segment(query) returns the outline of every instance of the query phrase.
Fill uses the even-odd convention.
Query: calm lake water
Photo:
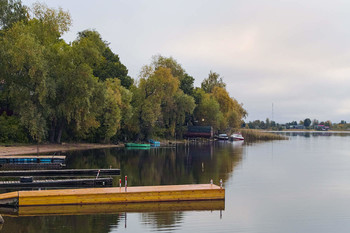
[[[291,140],[247,144],[224,142],[218,142],[211,144],[192,145],[188,147],[170,148],[162,148],[147,150],[134,150],[116,149],[83,151],[66,153],[68,168],[121,168],[123,177],[128,174],[128,184],[133,186],[142,185],[208,183],[212,178],[216,184],[222,178],[226,189],[226,203],[204,203],[204,210],[202,205],[185,211],[175,210],[137,212],[128,212],[112,211],[107,214],[97,210],[95,214],[64,215],[17,217],[4,216],[5,222],[0,232],[17,233],[48,232],[53,233],[80,232],[84,233],[141,232],[240,232],[258,233],[269,232],[304,232],[331,233],[350,232],[350,134],[288,134]],[[117,184],[120,177],[116,177],[115,184]],[[219,208],[224,205],[224,211]]]

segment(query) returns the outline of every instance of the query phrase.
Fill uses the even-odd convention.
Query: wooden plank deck
[[[126,191],[124,187],[102,188],[76,189],[54,190],[26,191],[18,191],[18,206],[24,206],[56,205],[79,204],[91,204],[114,203],[130,203],[153,202],[180,201],[216,200],[221,200],[225,199],[225,190],[216,185],[206,184],[198,184],[196,185],[180,185],[158,186],[150,186],[128,187]],[[0,194],[0,200],[3,199],[2,194]]]

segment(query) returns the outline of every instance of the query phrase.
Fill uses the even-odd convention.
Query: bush
[[[26,143],[30,140],[28,140],[28,135],[25,130],[23,126],[20,123],[19,119],[15,116],[8,116],[4,111],[3,113],[0,117],[0,143]]]

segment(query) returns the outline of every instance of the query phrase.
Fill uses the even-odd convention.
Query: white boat
[[[227,134],[219,134],[218,136],[218,140],[228,140],[229,138]]]
[[[235,133],[231,135],[230,138],[231,141],[240,141],[244,140],[244,138],[241,133]]]

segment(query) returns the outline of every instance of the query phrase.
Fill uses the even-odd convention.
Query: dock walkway
[[[132,203],[153,202],[176,201],[187,201],[210,200],[221,200],[225,199],[225,189],[222,188],[216,185],[206,184],[197,184],[193,185],[179,185],[157,186],[145,186],[121,188],[117,187],[109,188],[68,189],[60,190],[19,191],[10,193],[0,194],[0,205],[6,205],[31,206],[54,205],[81,204],[95,204],[118,203]]]

